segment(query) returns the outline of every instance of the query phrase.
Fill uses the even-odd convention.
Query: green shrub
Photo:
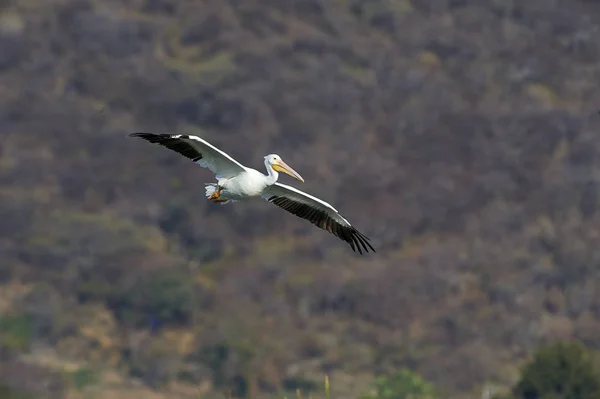
[[[15,351],[20,352],[28,350],[33,337],[34,326],[32,318],[26,314],[13,314],[0,317],[0,347],[10,351]]]
[[[195,361],[208,367],[211,371],[213,375],[213,381],[216,387],[228,390],[233,397],[245,397],[248,393],[249,384],[248,377],[248,371],[252,360],[256,355],[256,349],[250,341],[232,339],[223,341],[214,345],[209,345],[202,348],[192,357]]]
[[[94,384],[98,382],[100,378],[99,373],[89,368],[81,368],[68,374],[68,379],[71,383],[73,387],[79,391],[82,391],[86,387]]]
[[[24,394],[18,393],[7,386],[0,384],[0,399],[32,399],[31,396],[26,395]]]
[[[115,292],[109,303],[120,320],[138,325],[149,325],[153,320],[161,324],[185,324],[190,320],[194,307],[194,288],[192,279],[185,273],[175,270],[159,269],[142,276],[131,286],[124,286]]]
[[[594,366],[593,360],[584,346],[578,343],[565,343],[561,342],[538,349],[533,358],[523,369],[520,379],[513,389],[514,398],[527,399],[600,399],[600,376]]]
[[[435,388],[432,384],[426,381],[419,375],[407,369],[403,369],[398,372],[388,377],[378,377],[372,385],[373,392],[369,394],[361,396],[361,399],[431,399],[438,398]]]

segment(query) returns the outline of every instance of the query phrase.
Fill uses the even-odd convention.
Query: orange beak
[[[304,179],[292,168],[288,165],[282,160],[280,160],[275,163],[272,166],[273,169],[279,172],[282,172],[287,174],[303,182],[304,182]]]

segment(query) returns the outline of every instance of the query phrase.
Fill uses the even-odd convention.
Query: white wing
[[[177,152],[182,155],[190,159],[201,166],[209,169],[216,175],[217,179],[232,177],[247,169],[227,154],[212,145],[198,136],[175,134],[132,133],[128,136],[135,137],[139,137],[152,143],[156,143]]]
[[[299,217],[309,221],[318,227],[327,231],[333,234],[350,245],[353,250],[362,254],[364,252],[375,251],[369,242],[368,238],[357,230],[329,204],[319,199],[290,186],[279,183],[276,183],[266,189],[262,198]]]

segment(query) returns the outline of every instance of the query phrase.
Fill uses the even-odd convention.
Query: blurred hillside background
[[[23,398],[158,398],[295,397],[296,388],[318,399],[325,375],[329,376],[332,398],[354,399],[368,392],[376,380],[402,371],[448,398],[489,398],[488,392],[509,390],[519,378],[521,368],[540,344],[576,339],[591,353],[600,346],[600,115],[600,3],[590,0],[1,0],[0,5],[0,384],[7,396]],[[245,164],[263,171],[262,156],[277,152],[307,180],[303,185],[283,180],[330,202],[371,239],[378,252],[360,257],[334,237],[264,201],[218,206],[205,201],[203,184],[214,176],[174,152],[125,136],[134,131],[198,133]]]

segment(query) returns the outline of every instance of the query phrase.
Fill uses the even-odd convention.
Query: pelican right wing
[[[293,187],[279,183],[276,183],[266,189],[262,198],[299,217],[307,220],[318,227],[329,232],[350,245],[353,251],[357,251],[361,254],[370,250],[375,252],[367,237],[355,228],[343,217],[339,213],[335,208],[326,202],[319,199]]]
[[[233,177],[246,170],[246,168],[227,154],[220,150],[198,136],[175,134],[157,134],[140,132],[131,134],[128,136],[141,138],[151,143],[155,143],[177,152],[203,167],[207,168],[216,174],[217,179]]]

